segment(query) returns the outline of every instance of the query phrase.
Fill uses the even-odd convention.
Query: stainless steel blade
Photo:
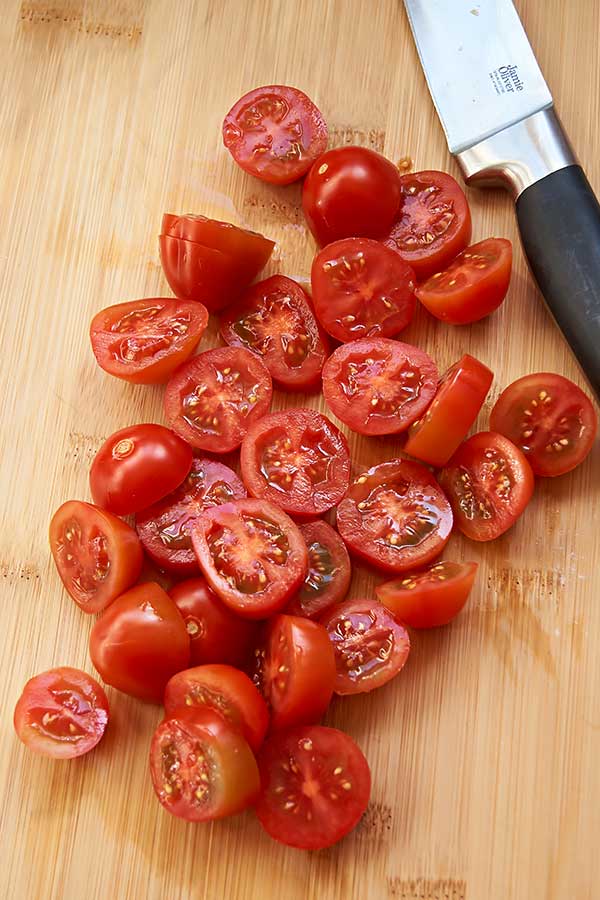
[[[540,70],[514,5],[507,0],[404,0],[416,44],[431,94],[446,135],[449,148],[454,155],[503,129],[552,105],[552,97]]]

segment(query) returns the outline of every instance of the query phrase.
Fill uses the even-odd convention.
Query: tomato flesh
[[[318,520],[299,525],[300,530],[308,548],[309,568],[303,585],[286,609],[287,614],[314,618],[344,598],[348,590],[351,576],[351,564],[345,545],[335,530],[323,520]]]
[[[423,571],[408,573],[403,577],[383,583],[376,588],[377,597],[394,615],[398,620],[413,628],[420,629],[443,626],[455,618],[465,605],[473,586],[478,566],[476,562],[462,563],[444,561],[436,563]]]

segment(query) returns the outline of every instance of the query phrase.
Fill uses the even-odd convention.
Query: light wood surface
[[[58,664],[92,669],[86,648],[91,624],[62,590],[50,559],[46,534],[50,514],[65,498],[88,498],[87,473],[94,452],[109,433],[134,421],[162,421],[161,388],[129,387],[98,370],[87,341],[88,322],[96,310],[121,300],[169,294],[158,260],[157,236],[163,211],[207,213],[247,224],[280,242],[271,270],[306,279],[313,250],[299,210],[299,188],[275,189],[252,180],[235,167],[220,141],[221,117],[242,92],[261,83],[297,84],[316,100],[331,125],[332,143],[365,143],[396,159],[409,155],[415,167],[454,170],[417,61],[401,3],[394,0],[34,0],[0,0],[0,314],[2,386],[0,575],[1,579],[0,897],[17,900],[153,900],[191,899],[275,900],[595,900],[600,894],[600,654],[598,446],[578,472],[538,484],[530,510],[509,534],[487,547],[454,536],[446,556],[479,560],[482,569],[468,608],[451,628],[415,635],[412,655],[402,677],[372,695],[334,702],[326,722],[348,730],[364,749],[373,770],[372,804],[356,832],[336,848],[310,856],[272,843],[250,814],[207,827],[184,824],[161,810],[152,793],[145,760],[159,710],[109,690],[113,718],[106,738],[91,756],[65,764],[32,756],[12,734],[12,709],[27,677]],[[497,378],[481,423],[502,386],[528,371],[553,370],[584,383],[533,286],[518,244],[512,205],[502,193],[471,191],[475,237],[508,236],[516,243],[515,271],[508,299],[492,320],[457,330],[419,316],[404,336],[433,353],[442,370],[466,350],[495,368]],[[600,7],[597,0],[520,0],[520,11],[569,133],[596,190],[600,189],[598,130],[600,119]],[[394,456],[395,441],[352,437],[356,466]],[[351,595],[371,593],[376,578],[357,568]],[[294,403],[278,392],[274,408]],[[216,343],[214,328],[202,347]]]

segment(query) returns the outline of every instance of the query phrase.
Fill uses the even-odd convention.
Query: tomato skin
[[[475,421],[487,396],[493,380],[493,373],[483,364],[468,354],[466,354],[441,377],[436,395],[422,417],[411,425],[404,448],[406,453],[436,467],[444,466],[464,439]]]
[[[129,590],[114,601],[93,626],[90,637],[90,655],[94,666],[104,681],[122,692],[148,702],[161,703],[166,683],[177,672],[189,667],[190,657],[190,639],[183,619],[169,595],[158,584],[146,583]]]
[[[398,169],[382,155],[365,147],[357,146],[342,146],[328,151],[318,158],[312,166],[303,184],[302,204],[305,217],[315,240],[322,246],[347,237],[360,237],[379,238],[389,231],[398,212],[401,201],[401,184]]]
[[[303,585],[286,609],[286,614],[314,618],[344,598],[350,585],[351,573],[350,559],[344,543],[335,530],[325,521],[319,519],[298,525],[308,548],[309,556],[309,569]]]
[[[534,476],[526,457],[510,440],[495,432],[481,432],[472,436],[460,446],[447,465],[439,474],[439,480],[451,503],[456,523],[462,532],[472,540],[485,541],[494,539],[510,528],[522,513],[532,497],[534,486]]]
[[[415,629],[424,629],[446,625],[457,616],[465,605],[473,586],[478,567],[477,562],[459,563],[445,561],[437,562],[425,570],[413,573],[407,573],[404,577],[383,583],[376,588],[376,594],[381,603],[389,609],[398,620]]]
[[[348,735],[335,729],[314,725],[295,728],[276,733],[267,739],[258,757],[261,780],[261,792],[256,807],[257,816],[262,826],[272,838],[286,845],[306,850],[318,850],[331,846],[351,831],[358,823],[368,804],[371,787],[371,777],[368,763],[360,749]]]
[[[269,183],[284,185],[297,180],[305,174],[313,163],[326,149],[328,137],[327,126],[319,110],[306,94],[293,87],[282,85],[271,85],[259,87],[243,95],[228,112],[223,123],[223,143],[239,166],[249,174]]]
[[[100,367],[109,374],[134,384],[154,384],[166,382],[175,368],[191,355],[198,343],[208,323],[208,312],[202,304],[162,298],[153,298],[126,302],[105,308],[95,315],[90,326],[90,338],[93,352]]]
[[[143,555],[141,544],[133,529],[115,516],[93,505],[79,501],[68,501],[61,505],[52,517],[49,532],[50,549],[60,578],[69,595],[83,611],[90,614],[100,612],[118,596],[135,583],[142,569]]]
[[[150,772],[154,789],[161,805],[170,813],[189,822],[205,822],[236,814],[253,804],[258,795],[260,784],[257,765],[252,751],[239,730],[230,726],[222,716],[207,708],[178,710],[163,720],[153,736],[150,752]]]
[[[71,667],[59,667],[37,675],[26,683],[14,711],[13,723],[17,736],[32,751],[51,758],[69,759],[81,756],[93,749],[101,740],[108,724],[109,708],[107,697],[101,685],[87,673]]]
[[[515,443],[527,458],[534,473],[539,476],[554,477],[571,471],[584,460],[592,449],[598,428],[598,417],[590,400],[580,388],[568,379],[553,373],[535,373],[516,380],[503,391],[491,412],[490,427]]]

